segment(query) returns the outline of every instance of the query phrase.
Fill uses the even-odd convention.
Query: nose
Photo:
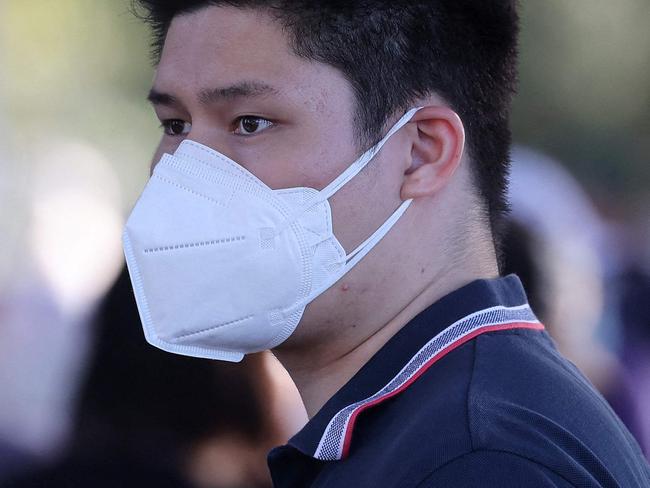
[[[229,133],[222,128],[219,128],[207,123],[202,124],[199,122],[192,124],[192,128],[185,139],[198,143],[216,151],[226,156],[231,159],[236,160],[236,158],[232,147],[228,137]]]
[[[157,164],[165,153],[173,154],[184,140],[190,140],[208,147],[220,153],[225,155],[231,159],[235,159],[231,148],[227,138],[227,134],[207,124],[193,123],[190,132],[184,137],[178,137],[178,140],[171,144],[162,142],[154,154],[150,164],[150,176],[152,175]]]
[[[160,146],[159,146],[155,153],[154,154],[150,163],[150,167],[149,176],[151,177],[153,174],[155,167],[158,163],[159,162],[161,157],[164,152]]]

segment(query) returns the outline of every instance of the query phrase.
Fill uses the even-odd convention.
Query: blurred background
[[[285,441],[306,420],[292,384],[272,357],[255,355],[238,373],[217,364],[160,354],[144,344],[123,263],[120,238],[122,224],[147,179],[150,159],[160,133],[155,115],[144,99],[152,79],[148,31],[130,12],[128,0],[0,0],[0,481],[37,466],[59,464],[49,477],[102,469],[111,474],[138,465],[160,474],[172,465],[179,480],[199,487],[268,486],[264,457],[267,447]],[[513,210],[505,252],[507,269],[521,274],[536,312],[546,323],[562,351],[585,372],[615,408],[650,456],[650,28],[649,0],[522,0],[521,83],[513,114],[515,141],[511,196]],[[250,398],[248,411],[224,398],[223,389]],[[154,443],[163,452],[160,464],[141,462]],[[138,412],[139,426],[130,425],[125,411]],[[191,420],[204,419],[207,426],[200,434]]]

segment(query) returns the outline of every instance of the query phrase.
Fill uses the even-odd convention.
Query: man
[[[504,202],[509,144],[508,110],[515,83],[517,16],[512,1],[353,2],[148,0],[140,2],[154,30],[159,62],[150,98],[164,129],[152,178],[129,219],[124,234],[125,251],[147,339],[159,347],[177,353],[235,361],[250,352],[270,347],[288,370],[301,393],[311,421],[286,445],[270,452],[269,463],[275,486],[649,486],[648,469],[634,440],[598,394],[572,365],[561,357],[531,311],[517,277],[499,278],[496,246]]]

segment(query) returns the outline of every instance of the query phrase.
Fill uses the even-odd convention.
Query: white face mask
[[[123,236],[124,250],[146,338],[149,343],[167,351],[191,356],[239,362],[245,354],[276,347],[288,338],[298,324],[307,305],[339,280],[377,244],[407,209],[412,200],[404,201],[381,227],[348,255],[333,233],[329,198],[366,166],[391,136],[412,118],[417,108],[406,113],[379,143],[366,152],[322,191],[308,188],[271,189],[240,165],[210,148],[189,140],[183,141],[173,155],[163,154],[126,224]]]

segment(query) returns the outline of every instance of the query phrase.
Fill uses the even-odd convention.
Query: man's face
[[[281,26],[263,12],[228,7],[207,7],[196,12],[176,17],[170,26],[150,97],[165,130],[155,156],[156,162],[163,152],[172,153],[185,137],[218,150],[243,166],[273,189],[304,186],[321,189],[348,167],[360,154],[354,125],[355,101],[350,84],[339,71],[325,64],[307,61],[293,54]],[[370,235],[398,206],[405,157],[394,143],[389,143],[368,170],[357,176],[331,199],[335,234],[348,252]],[[367,288],[371,280],[362,277],[373,272],[366,264],[365,271],[353,270],[346,278],[346,290],[356,283],[360,289]],[[331,290],[320,298],[323,315],[329,308],[336,292]],[[313,303],[311,317],[320,321],[318,305]],[[307,313],[302,323],[310,321]]]
[[[169,124],[160,144],[156,159],[164,152],[172,152],[185,137],[215,148],[241,164],[272,188],[282,188],[304,185],[319,186],[336,176],[337,169],[343,167],[331,164],[336,161],[342,165],[355,159],[352,120],[353,97],[349,85],[338,71],[323,64],[305,62],[291,53],[281,28],[267,16],[251,10],[210,7],[175,18],[170,26],[153,86],[153,99],[157,114],[161,122],[176,120],[186,122],[185,126],[178,122]],[[170,95],[176,102],[171,103],[159,94]]]

